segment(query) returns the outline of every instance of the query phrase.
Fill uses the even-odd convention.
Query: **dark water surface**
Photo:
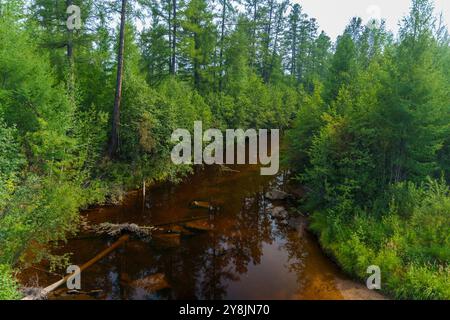
[[[179,185],[166,184],[147,189],[147,205],[143,205],[142,193],[137,191],[129,194],[122,205],[92,209],[84,213],[90,223],[94,224],[103,222],[122,223],[127,222],[142,225],[150,225],[178,220],[188,217],[206,215],[209,211],[202,209],[192,209],[189,204],[194,200],[206,200],[220,207],[208,220],[213,230],[182,237],[178,245],[163,245],[158,242],[147,243],[134,238],[82,273],[82,291],[101,290],[100,299],[344,299],[339,283],[347,280],[333,263],[324,256],[315,240],[303,227],[305,220],[301,219],[288,223],[272,219],[267,211],[272,206],[285,204],[274,203],[264,198],[264,192],[275,186],[283,188],[285,178],[283,173],[276,177],[264,177],[257,166],[237,166],[238,172],[224,172],[215,167],[208,167],[187,178]],[[58,249],[58,253],[72,253],[71,263],[81,265],[112,244],[116,239],[100,237],[73,239]],[[42,265],[27,270],[22,275],[23,282],[38,279],[40,286],[47,286],[60,278],[38,270],[47,268]],[[164,274],[168,287],[155,292],[134,284],[136,280],[142,279],[155,274]]]

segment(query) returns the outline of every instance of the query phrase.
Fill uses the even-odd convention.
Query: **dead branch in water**
[[[131,233],[141,238],[147,239],[151,239],[152,231],[156,231],[160,229],[154,226],[140,226],[136,224],[131,224],[127,223],[121,224],[114,224],[107,222],[94,226],[90,228],[95,232],[99,234],[106,234],[110,236],[117,236],[125,232]]]
[[[169,233],[179,233],[169,228],[167,229],[160,228],[173,225],[177,225],[189,222],[207,219],[211,216],[207,215],[202,215],[173,221],[169,222],[166,222],[148,226],[140,226],[136,224],[125,223],[121,224],[115,224],[107,222],[96,225],[90,225],[85,221],[82,225],[83,231],[88,232],[93,234],[75,237],[68,240],[82,240],[96,238],[102,236],[110,236],[114,237],[124,233],[130,233],[135,235],[139,238],[143,240],[147,241],[151,240],[153,232],[161,231],[165,231]]]
[[[97,262],[102,259],[116,249],[125,242],[129,240],[129,235],[124,235],[109,247],[87,262],[81,266],[78,272],[75,272],[66,276],[60,280],[49,286],[41,290],[37,290],[31,295],[26,296],[21,300],[35,300],[42,299],[48,296],[48,294],[56,289],[65,283],[66,283],[69,278],[79,275],[80,273],[88,268]]]

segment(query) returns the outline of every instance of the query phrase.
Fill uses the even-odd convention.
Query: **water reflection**
[[[322,254],[312,238],[301,227],[302,221],[296,223],[293,227],[272,219],[266,210],[272,205],[263,195],[272,186],[284,187],[284,174],[274,178],[261,175],[257,166],[239,166],[237,173],[223,172],[213,167],[198,172],[176,187],[166,183],[147,192],[146,206],[143,210],[141,193],[137,192],[130,195],[123,206],[95,209],[86,213],[89,221],[96,223],[105,221],[116,222],[132,222],[144,225],[161,223],[206,213],[200,209],[191,209],[188,204],[195,199],[204,199],[220,206],[220,210],[210,217],[211,231],[183,238],[180,245],[176,247],[160,246],[154,243],[146,243],[133,239],[82,274],[82,289],[86,291],[98,289],[104,290],[101,299],[297,299],[342,298],[333,281],[340,275],[336,268]],[[58,252],[73,252],[72,263],[81,265],[106,247],[112,240],[95,238],[89,239],[73,240],[59,249]],[[164,274],[170,287],[153,292],[132,285],[133,281],[160,273]],[[44,285],[52,283],[52,276],[41,274],[40,279]]]

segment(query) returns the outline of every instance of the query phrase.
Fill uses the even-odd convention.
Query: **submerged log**
[[[166,279],[165,275],[161,273],[157,273],[138,280],[132,281],[129,285],[134,288],[141,288],[147,291],[148,292],[155,292],[159,291],[163,289],[170,288],[170,286]]]
[[[209,222],[210,221],[204,220],[198,220],[200,221],[195,221],[189,222],[184,224],[184,228],[185,227],[192,230],[199,231],[209,231],[213,230],[213,228]]]
[[[214,206],[212,206],[209,202],[205,201],[193,201],[190,203],[190,207],[192,208],[205,209],[210,210],[214,210]]]
[[[156,227],[160,227],[172,225],[182,224],[182,223],[194,221],[199,220],[209,219],[210,216],[208,215],[202,215],[204,216],[199,216],[188,218],[178,220],[169,222],[161,223],[153,225]]]
[[[174,225],[170,227],[170,232],[177,233],[178,233],[183,236],[188,236],[196,234],[191,231],[180,225]]]

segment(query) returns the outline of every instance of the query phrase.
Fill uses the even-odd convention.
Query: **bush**
[[[18,291],[18,284],[13,275],[12,271],[9,266],[0,263],[0,300],[13,300],[20,299],[21,295]]]
[[[0,195],[0,212],[9,201],[17,185],[21,168],[25,161],[20,149],[20,146],[16,138],[17,133],[14,129],[6,127],[2,119],[0,117]]]
[[[448,186],[442,181],[429,180],[425,185],[419,187],[408,184],[400,184],[393,186],[394,193],[390,203],[390,210],[381,215],[360,209],[355,205],[351,212],[341,211],[339,207],[317,212],[312,217],[312,229],[319,234],[321,243],[328,252],[333,255],[345,271],[361,279],[366,279],[366,268],[371,265],[377,265],[381,268],[382,276],[382,289],[396,298],[407,299],[450,299],[450,239],[448,231],[450,227],[450,195]],[[399,201],[398,194],[402,194],[403,198]],[[404,202],[404,198],[409,199],[408,203]]]

